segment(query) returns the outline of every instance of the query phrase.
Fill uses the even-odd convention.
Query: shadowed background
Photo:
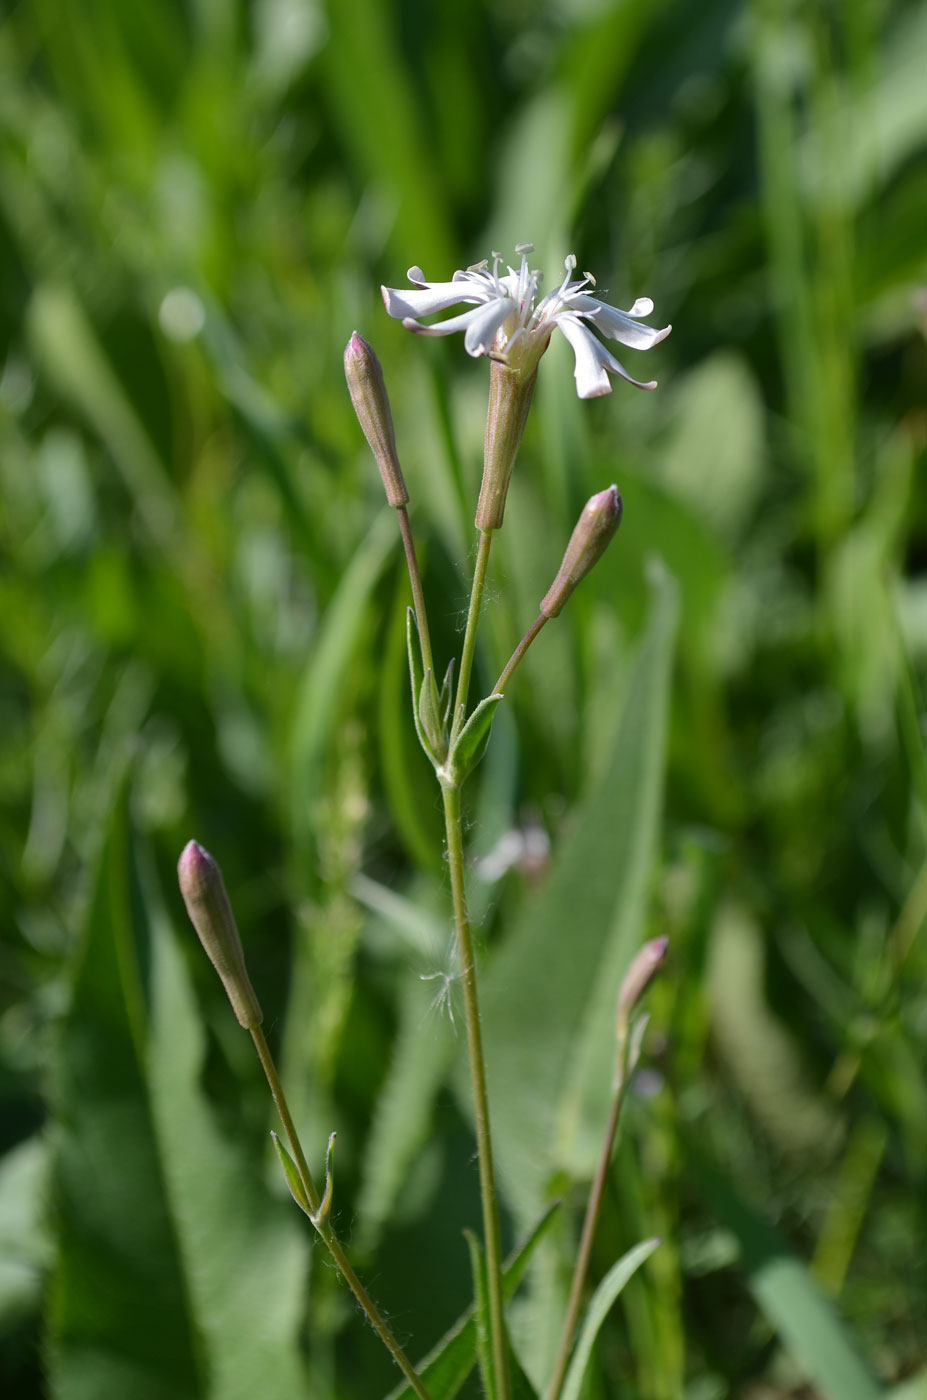
[[[391,394],[440,666],[460,647],[488,375],[457,339],[418,341],[385,316],[377,289],[418,263],[431,280],[528,239],[550,288],[570,250],[616,306],[649,294],[673,336],[626,367],[661,388],[578,403],[568,346],[551,345],[495,553],[478,679],[485,691],[536,612],[584,499],[616,480],[626,507],[619,538],[514,679],[471,794],[472,899],[486,956],[485,1011],[508,1237],[518,1236],[554,1192],[568,1200],[514,1321],[525,1369],[542,1380],[606,1089],[610,1008],[620,972],[643,937],[671,937],[593,1262],[596,1280],[638,1238],[664,1238],[603,1332],[587,1395],[694,1400],[927,1396],[927,1096],[927,789],[921,693],[927,666],[927,251],[927,10],[920,5],[642,2],[216,0],[39,0],[5,6],[0,28],[0,902],[0,1382],[15,1400],[284,1400],[385,1395],[395,1378],[280,1187],[258,1068],[184,919],[172,866],[194,835],[222,864],[266,1017],[317,1172],[329,1130],[337,1129],[335,1212],[359,1267],[414,1357],[434,1341],[470,1298],[464,1229],[479,1220],[435,788],[410,726],[404,634],[407,593],[396,530],[343,387],[342,350],[353,328],[376,346]]]

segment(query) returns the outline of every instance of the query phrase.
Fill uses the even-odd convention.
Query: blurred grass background
[[[465,1089],[459,1081],[438,808],[407,717],[403,574],[392,521],[344,391],[341,352],[354,327],[377,347],[389,383],[440,658],[459,647],[488,374],[456,341],[416,341],[384,316],[377,284],[400,285],[413,262],[434,279],[527,238],[550,286],[571,249],[617,306],[648,293],[673,337],[628,367],[661,387],[578,404],[566,346],[551,346],[496,555],[481,674],[488,685],[545,591],[582,500],[615,479],[626,501],[620,538],[514,682],[472,797],[473,897],[488,958],[486,1012],[510,1236],[557,1189],[568,1204],[516,1320],[525,1368],[542,1376],[596,1123],[596,1037],[623,962],[640,939],[666,930],[672,941],[595,1257],[597,1277],[629,1243],[656,1232],[665,1240],[603,1333],[589,1396],[700,1400],[927,1395],[927,793],[922,689],[927,668],[927,241],[927,10],[922,3],[713,0],[454,0],[252,0],[37,0],[5,6],[0,28],[0,786],[0,999],[0,1382],[5,1396],[89,1400],[384,1395],[393,1378],[278,1186],[258,1070],[183,919],[172,864],[193,835],[221,862],[312,1161],[338,1128],[336,1211],[364,1273],[414,1355],[435,1340],[469,1298],[463,1228],[479,1219]]]

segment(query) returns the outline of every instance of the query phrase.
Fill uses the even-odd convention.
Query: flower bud
[[[355,413],[376,461],[390,507],[404,506],[409,499],[397,455],[391,412],[382,370],[374,350],[354,331],[344,353],[345,376]]]
[[[240,938],[219,867],[211,855],[193,840],[185,846],[178,863],[178,881],[188,914],[202,945],[220,977],[239,1023],[244,1028],[258,1027],[263,1019],[261,1009],[247,974]]]
[[[669,940],[665,935],[645,943],[634,957],[622,981],[617,1002],[616,1021],[619,1037],[627,1026],[632,1011],[666,961]]]
[[[527,373],[495,359],[491,366],[489,402],[484,447],[484,469],[475,520],[476,527],[483,531],[501,528],[509,483],[531,404],[537,377],[537,367]]]
[[[574,529],[556,577],[540,605],[540,612],[549,618],[558,616],[574,589],[598,561],[620,525],[623,511],[622,499],[614,485],[588,499]]]

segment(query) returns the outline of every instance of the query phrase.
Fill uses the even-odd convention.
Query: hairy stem
[[[487,1086],[477,994],[476,973],[465,889],[460,787],[442,781],[447,841],[447,852],[463,994],[479,1165],[493,1366],[497,1400],[508,1400],[509,1394],[507,1346],[504,1319],[501,1246],[498,1205],[492,1153]]]
[[[420,1400],[432,1400],[427,1389],[353,1269],[330,1222],[316,1222],[316,1229],[371,1325],[382,1341]],[[314,1215],[319,1214],[320,1202],[283,1090],[275,1064],[260,1026],[251,1027],[251,1035],[281,1121],[307,1199]]]

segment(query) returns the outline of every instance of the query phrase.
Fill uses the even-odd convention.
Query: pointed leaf
[[[454,696],[455,657],[452,657],[447,667],[438,698],[438,705],[443,725],[447,731],[450,725]]]
[[[604,1320],[626,1283],[646,1259],[650,1256],[660,1243],[659,1239],[652,1239],[643,1242],[631,1249],[616,1263],[598,1286],[590,1303],[584,1322],[567,1374],[560,1400],[579,1400],[582,1384],[596,1338]]]
[[[497,706],[504,697],[500,694],[494,694],[485,698],[475,709],[459,735],[448,761],[448,769],[454,782],[459,785],[473,770],[483,756],[490,737],[493,715]]]
[[[271,1137],[283,1170],[285,1179],[292,1198],[302,1211],[312,1220],[312,1214],[311,1209],[302,1186],[296,1166],[276,1132],[272,1131]]]
[[[434,753],[439,755],[446,752],[446,741],[440,717],[433,674],[430,668],[425,671],[418,697],[418,713],[422,728]]]
[[[330,1218],[333,1196],[333,1154],[337,1133],[332,1131],[329,1138],[326,1155],[325,1168],[325,1182],[324,1191],[317,1216],[314,1221],[317,1227],[321,1229],[326,1225]]]

